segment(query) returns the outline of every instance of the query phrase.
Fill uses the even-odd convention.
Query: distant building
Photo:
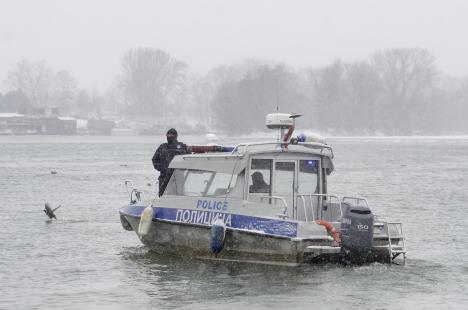
[[[42,134],[51,135],[77,135],[77,120],[73,118],[67,117],[48,117],[46,118],[42,118]]]
[[[77,122],[75,118],[57,117],[42,117],[28,116],[17,113],[0,113],[0,135],[36,135],[40,134],[51,135],[75,135],[77,132]]]
[[[28,117],[22,114],[14,113],[0,113],[0,134],[5,135],[14,135],[37,134],[41,134],[41,122],[37,119]]]
[[[113,129],[117,126],[115,126],[115,122],[111,120],[97,119],[89,119],[87,123],[87,129],[89,134],[94,135],[111,135],[112,129]]]

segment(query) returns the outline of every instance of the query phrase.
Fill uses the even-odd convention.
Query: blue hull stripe
[[[210,227],[213,222],[218,218],[223,220],[227,227],[244,230],[267,235],[293,238],[297,236],[297,223],[281,220],[271,219],[259,217],[211,211],[188,209],[162,208],[155,207],[154,219],[173,222],[200,225]],[[139,217],[146,206],[127,206],[121,209],[121,213],[135,217]]]

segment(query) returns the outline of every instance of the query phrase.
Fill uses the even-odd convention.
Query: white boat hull
[[[154,218],[146,234],[139,234],[140,218],[137,214],[127,214],[121,210],[121,215],[127,222],[132,229],[136,232],[142,243],[158,253],[204,259],[212,259],[241,262],[268,264],[274,265],[276,264],[294,266],[305,263],[329,261],[336,262],[341,262],[341,252],[339,247],[332,247],[330,240],[319,236],[315,239],[307,238],[295,238],[263,234],[258,231],[251,231],[242,229],[228,228],[226,232],[225,242],[223,250],[217,255],[213,254],[210,247],[210,226],[170,221]],[[388,262],[389,258],[388,250],[384,247],[377,247],[373,250],[372,261]]]

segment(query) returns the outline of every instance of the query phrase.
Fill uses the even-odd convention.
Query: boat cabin
[[[320,143],[312,143],[300,145],[290,145],[286,148],[279,142],[262,142],[237,145],[231,153],[223,153],[195,154],[176,156],[170,165],[174,172],[161,199],[177,205],[178,200],[187,202],[187,199],[193,199],[197,208],[211,208],[210,202],[221,206],[227,204],[241,214],[265,216],[308,222],[319,219],[324,219],[328,221],[336,221],[341,215],[341,210],[337,203],[332,203],[333,196],[327,195],[327,176],[333,171],[332,152],[330,147]]]

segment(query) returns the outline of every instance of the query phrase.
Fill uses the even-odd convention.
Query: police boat
[[[328,261],[349,264],[361,264],[375,261],[393,263],[398,256],[406,260],[405,240],[401,222],[390,222],[373,214],[365,198],[350,196],[341,197],[327,192],[327,178],[334,170],[332,149],[320,136],[303,134],[293,136],[297,115],[282,113],[273,113],[266,116],[266,128],[279,130],[278,138],[272,142],[242,143],[233,147],[211,146],[189,146],[191,154],[175,156],[170,165],[173,173],[162,196],[145,200],[141,199],[139,191],[133,188],[130,192],[130,203],[120,209],[120,217],[123,228],[130,231],[135,231],[141,242],[154,251],[188,257],[268,264],[294,265]]]

